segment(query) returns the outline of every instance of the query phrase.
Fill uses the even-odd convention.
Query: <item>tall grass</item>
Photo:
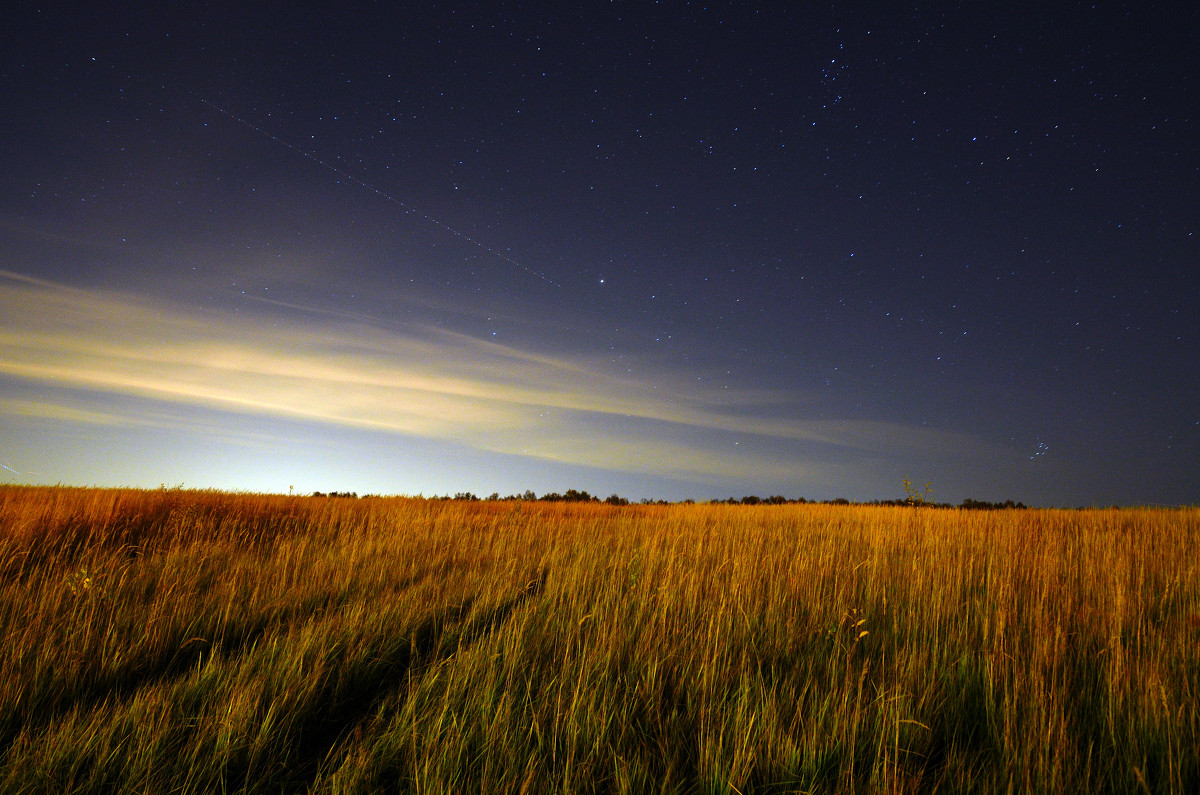
[[[0,489],[0,792],[613,792],[1200,791],[1200,510],[966,512],[891,507],[689,505],[620,507],[596,504],[303,498],[180,491],[155,492],[16,487]]]

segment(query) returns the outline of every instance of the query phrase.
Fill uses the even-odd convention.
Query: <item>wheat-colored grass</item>
[[[824,505],[646,505],[307,498],[217,492],[0,488],[0,792],[619,792],[1200,791],[1200,512],[1196,510],[1010,511],[991,512]]]

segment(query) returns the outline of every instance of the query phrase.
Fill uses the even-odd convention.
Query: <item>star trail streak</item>
[[[399,207],[404,213],[416,216],[446,232],[484,251],[490,255],[554,286],[561,288],[560,284],[543,273],[527,266],[481,241],[419,210],[410,203],[403,201],[386,191],[353,175],[321,158],[314,153],[299,147],[271,132],[220,106],[202,97],[196,97],[199,101],[245,127],[330,171],[336,175],[366,190]]]

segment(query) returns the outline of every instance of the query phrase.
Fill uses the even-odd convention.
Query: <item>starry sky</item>
[[[418,494],[585,490],[637,499],[727,498],[749,494],[863,500],[903,498],[903,479],[932,484],[935,501],[1017,499],[1037,506],[1200,502],[1200,116],[1195,59],[1200,12],[1140,3],[963,3],[341,3],[324,5],[159,3],[137,11],[35,3],[0,18],[0,482]]]

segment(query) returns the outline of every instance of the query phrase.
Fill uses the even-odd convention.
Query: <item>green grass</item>
[[[329,499],[175,491],[154,492],[13,487],[0,494],[0,792],[924,792],[1200,792],[1200,510],[967,512],[889,507],[691,505],[618,507],[599,504],[429,501],[403,498]]]

